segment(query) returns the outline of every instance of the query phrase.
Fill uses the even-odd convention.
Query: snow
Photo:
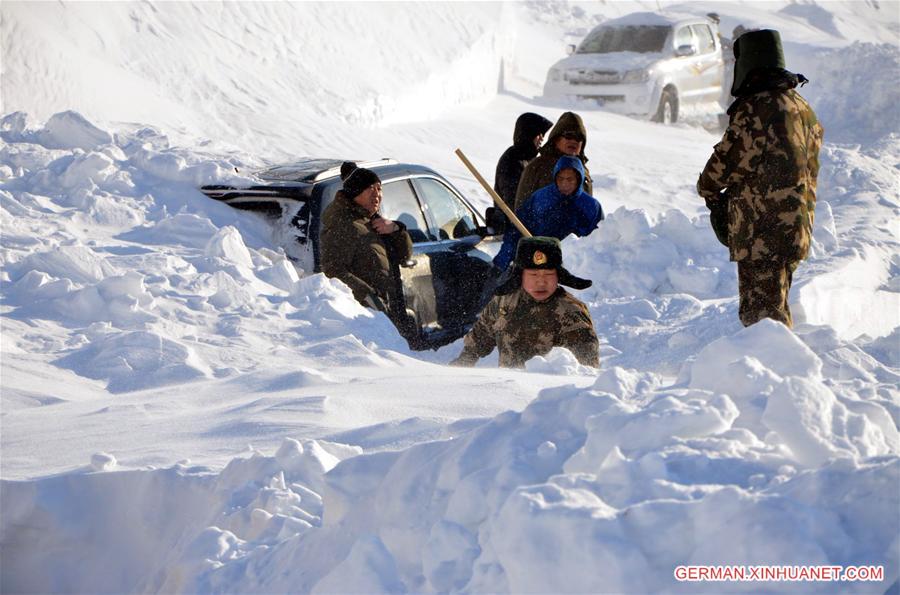
[[[578,2],[391,4],[2,3],[3,72],[0,159],[0,374],[0,548],[2,592],[697,592],[754,591],[886,592],[900,581],[900,258],[898,254],[898,4],[894,2]],[[449,367],[462,341],[431,352],[411,352],[384,316],[359,306],[346,286],[291,263],[291,235],[283,223],[233,209],[200,194],[198,185],[253,182],[252,170],[301,157],[389,157],[429,165],[445,175],[482,208],[490,203],[451,151],[458,145],[486,175],[508,144],[515,117],[530,110],[554,119],[567,108],[536,101],[547,69],[594,26],[626,14],[661,10],[698,16],[718,11],[725,33],[739,23],[781,29],[789,66],[812,79],[803,89],[825,126],[812,256],[796,271],[791,298],[795,330],[767,320],[745,329],[738,323],[735,268],[714,236],[693,184],[718,136],[694,122],[665,127],[592,109],[583,111],[595,191],[609,216],[594,235],[564,240],[566,268],[595,282],[583,292],[601,341],[601,368],[585,367],[562,347],[528,362],[524,371],[496,369],[496,353],[471,370]],[[885,579],[875,583],[678,583],[672,570],[689,564],[882,565]]]

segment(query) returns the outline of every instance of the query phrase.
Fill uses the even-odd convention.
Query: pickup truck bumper
[[[566,82],[553,83],[548,81],[544,87],[544,98],[559,100],[574,103],[591,103],[608,111],[625,115],[636,115],[649,117],[656,112],[659,101],[659,92],[652,83],[620,84],[580,84],[576,85]]]

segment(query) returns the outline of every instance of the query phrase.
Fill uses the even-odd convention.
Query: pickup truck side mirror
[[[686,44],[678,47],[675,51],[675,55],[678,57],[694,56],[697,52],[696,48],[692,45]]]
[[[566,47],[566,51],[567,55],[571,55],[575,53],[576,47],[574,44],[568,44]]]

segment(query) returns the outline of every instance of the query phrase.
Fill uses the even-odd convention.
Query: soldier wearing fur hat
[[[824,131],[811,107],[795,89],[808,81],[804,76],[786,71],[780,36],[776,30],[760,30],[745,33],[734,41],[733,49],[736,60],[732,93],[736,98],[728,110],[729,126],[698,179],[697,189],[711,211],[711,221],[717,236],[729,249],[731,260],[737,262],[740,300],[739,315],[742,323],[747,327],[765,317],[793,326],[787,299],[793,274],[799,263],[807,257],[812,235],[819,163],[818,156]]]
[[[384,311],[397,324],[403,317],[402,296],[392,269],[411,257],[412,249],[411,239],[402,223],[385,219],[378,214],[382,198],[381,182],[376,173],[364,168],[353,168],[344,180],[342,189],[324,212],[321,236],[320,253],[321,271],[329,277],[340,279],[351,289],[357,301],[366,306]]]
[[[471,367],[481,358],[490,354],[496,346],[499,350],[499,365],[503,367],[523,367],[526,361],[538,355],[546,355],[555,345],[569,349],[583,365],[599,367],[599,342],[587,307],[559,285],[566,285],[580,290],[591,286],[591,281],[576,277],[563,268],[560,243],[556,238],[542,237],[522,238],[519,243],[511,277],[484,309],[470,332],[465,336],[463,351],[451,364]]]

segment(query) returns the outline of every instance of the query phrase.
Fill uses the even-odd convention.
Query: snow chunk
[[[49,251],[35,253],[10,266],[11,272],[10,278],[15,281],[19,279],[30,271],[41,271],[53,277],[61,279],[67,279],[80,284],[90,284],[98,282],[104,277],[116,273],[115,268],[89,248],[78,245],[68,246],[58,247]]]
[[[768,400],[761,422],[772,429],[791,450],[801,464],[811,467],[820,466],[832,458],[858,458],[888,454],[895,451],[878,424],[870,422],[866,416],[852,412],[823,384],[802,378],[791,378],[778,385]]]
[[[253,261],[240,233],[234,226],[226,226],[218,231],[209,241],[205,248],[205,253],[208,257],[219,258],[249,269],[253,269]]]
[[[610,396],[600,396],[609,400],[607,410],[586,419],[587,438],[583,448],[569,459],[564,466],[566,473],[587,472],[598,472],[600,466],[614,448],[626,453],[658,449],[677,438],[690,438],[717,434],[729,429],[740,412],[728,396],[720,395],[713,396],[697,391],[682,396],[670,395],[659,398],[645,407],[639,409],[621,402]]]
[[[56,149],[67,149],[80,148],[86,150],[92,150],[111,143],[113,139],[109,133],[98,128],[79,113],[74,111],[66,111],[55,114],[48,120],[43,128],[35,133],[36,140],[47,148]]]
[[[638,372],[634,370],[626,370],[620,367],[615,367],[600,372],[593,386],[595,390],[612,394],[622,399],[626,400],[647,392],[658,386],[660,380],[651,374]]]
[[[113,160],[103,153],[91,152],[86,154],[77,155],[58,178],[59,183],[63,188],[71,191],[83,188],[91,189],[95,185],[99,186],[117,173]]]
[[[113,334],[96,338],[87,345],[53,362],[60,366],[71,369],[80,375],[90,378],[108,380],[107,390],[114,393],[131,391],[185,382],[211,375],[191,349],[177,341],[165,338],[158,334],[144,331]]]
[[[275,459],[285,471],[306,476],[320,476],[329,471],[338,464],[340,459],[328,452],[315,440],[306,440],[302,442],[287,437],[282,443],[275,455]]]
[[[91,460],[91,468],[95,471],[110,471],[117,466],[117,460],[113,455],[103,452],[92,455]]]
[[[160,220],[150,227],[133,231],[123,234],[122,238],[130,241],[148,244],[171,244],[202,249],[206,248],[219,230],[207,217],[188,213],[179,213]]]
[[[576,357],[566,347],[552,347],[551,351],[544,356],[536,356],[525,363],[525,369],[529,372],[560,375],[571,376],[586,376],[596,374],[596,369],[592,367],[583,365],[579,363]]]
[[[780,376],[796,376],[810,378],[821,378],[822,362],[811,349],[784,325],[769,319],[764,320],[743,329],[734,335],[715,340],[697,354],[695,361],[687,363],[689,370],[691,387],[729,394],[734,381],[726,372],[732,363],[749,356],[760,362],[762,366]]]

